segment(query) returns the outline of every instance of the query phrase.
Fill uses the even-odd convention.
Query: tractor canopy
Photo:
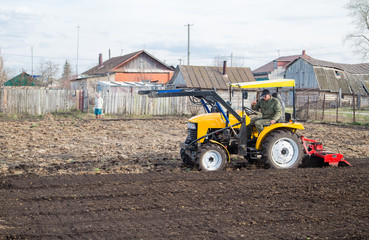
[[[245,88],[246,89],[265,88],[275,88],[288,87],[292,87],[293,89],[293,114],[292,112],[293,122],[296,118],[296,97],[295,84],[295,80],[293,79],[275,79],[273,80],[268,80],[251,82],[237,83],[230,84],[230,92],[232,87],[236,88],[240,88],[243,92]]]
[[[282,87],[295,87],[295,80],[293,79],[276,79],[274,80],[257,81],[253,82],[235,83],[229,85],[232,87],[245,89],[256,88],[263,88]]]

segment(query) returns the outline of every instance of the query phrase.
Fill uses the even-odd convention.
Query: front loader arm
[[[242,119],[240,115],[221,97],[213,90],[193,90],[179,89],[176,89],[172,90],[145,90],[137,92],[141,95],[147,95],[152,98],[167,97],[181,97],[190,96],[205,100],[209,102],[214,102],[214,103],[218,102],[220,104],[231,114],[232,114],[240,123]]]

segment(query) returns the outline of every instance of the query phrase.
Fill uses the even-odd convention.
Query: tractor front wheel
[[[204,171],[218,171],[222,170],[225,166],[227,161],[227,155],[225,151],[220,145],[214,144],[205,144],[199,149],[198,156],[198,160],[199,168]]]
[[[290,131],[286,130],[276,130],[268,135],[262,144],[262,158],[267,167],[279,169],[285,169],[294,168],[298,167],[301,163],[303,156],[303,150],[302,145],[300,140],[296,134]]]

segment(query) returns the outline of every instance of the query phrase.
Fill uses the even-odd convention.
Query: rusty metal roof
[[[223,67],[199,66],[193,66],[179,65],[176,69],[172,79],[168,84],[172,84],[175,82],[175,78],[181,75],[185,83],[186,87],[191,88],[209,89],[214,88],[221,90],[222,88],[223,90],[228,89],[230,83],[246,82],[255,81],[255,79],[252,73],[250,68],[246,67],[226,67],[226,75],[223,75]]]

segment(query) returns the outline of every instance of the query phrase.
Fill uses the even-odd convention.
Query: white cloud
[[[244,60],[244,64],[254,69],[272,60],[280,55],[299,55],[304,48],[313,58],[351,63],[361,61],[343,41],[350,28],[350,21],[343,7],[348,0],[322,0],[299,1],[292,0],[276,1],[261,0],[257,1],[230,0],[225,2],[210,0],[180,0],[176,1],[166,0],[159,1],[143,0],[105,0],[53,1],[39,0],[35,1],[17,0],[13,2],[8,0],[0,8],[0,47],[17,69],[30,69],[30,48],[34,46],[34,55],[64,63],[66,58],[76,64],[77,48],[77,28],[79,24],[79,69],[85,70],[97,62],[98,54],[103,53],[106,60],[110,48],[112,57],[138,50],[145,49],[168,64],[178,65],[180,59],[186,62],[187,48],[187,23],[195,24],[191,27],[191,63],[202,65],[210,64],[216,55],[233,56]],[[14,55],[22,55],[26,57],[13,57]]]

